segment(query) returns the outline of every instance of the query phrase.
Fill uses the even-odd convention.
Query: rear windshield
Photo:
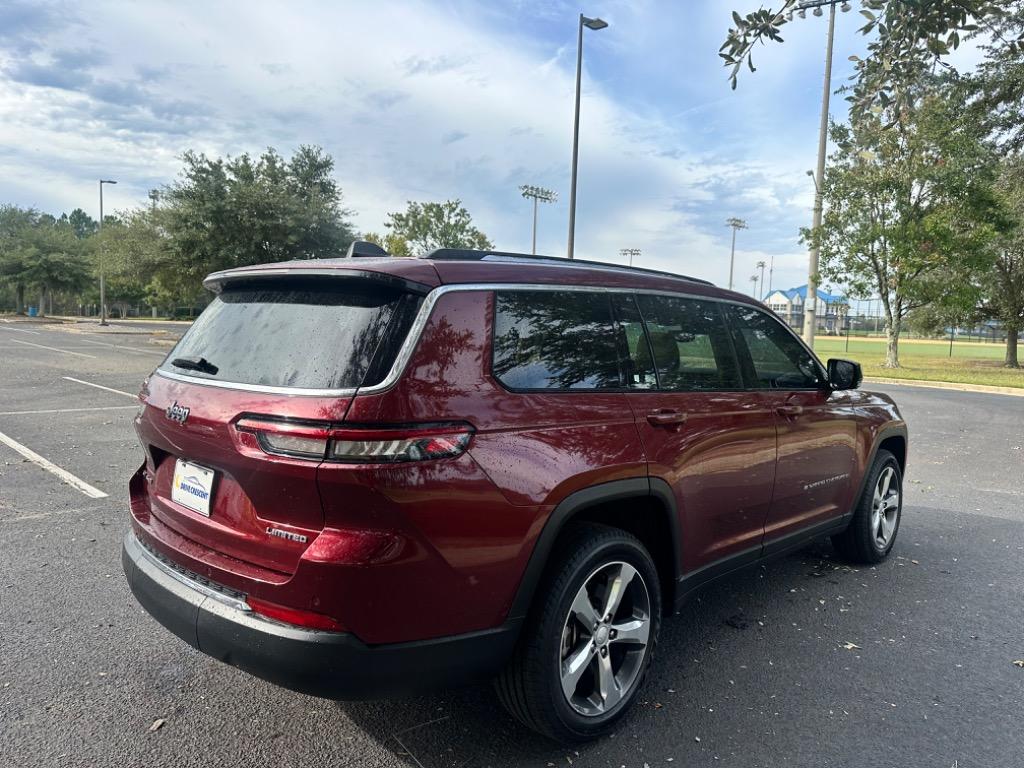
[[[194,323],[159,369],[208,380],[254,385],[311,389],[343,389],[380,383],[391,369],[421,302],[421,297],[367,281],[332,280],[313,283],[309,281],[230,287],[218,295]]]

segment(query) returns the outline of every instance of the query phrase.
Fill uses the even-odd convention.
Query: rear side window
[[[496,377],[508,388],[526,390],[617,389],[622,387],[619,356],[618,331],[612,319],[610,302],[607,294],[596,292],[562,291],[496,291],[493,370]]]
[[[204,310],[160,368],[164,371],[218,381],[253,385],[311,389],[345,389],[378,384],[387,375],[411,326],[421,301],[420,297],[364,280],[309,280],[270,284],[252,284],[226,289]]]
[[[694,391],[740,389],[742,384],[725,321],[716,303],[681,297],[643,295],[638,297],[639,306],[648,330],[649,346],[639,343],[634,354],[640,368],[650,367],[652,356],[661,390],[674,391]]]
[[[768,389],[809,389],[821,387],[824,382],[824,374],[821,367],[791,332],[772,316],[751,307],[732,306],[728,310],[736,338],[736,345],[739,353],[748,355],[758,387]]]

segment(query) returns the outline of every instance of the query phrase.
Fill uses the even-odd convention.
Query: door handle
[[[797,405],[784,405],[776,407],[776,412],[780,415],[790,417],[800,416],[804,411],[803,406]]]
[[[670,426],[683,424],[687,419],[687,414],[685,413],[673,410],[661,410],[655,412],[649,413],[646,418],[652,425],[659,426]]]

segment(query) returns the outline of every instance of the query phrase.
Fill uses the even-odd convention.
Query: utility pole
[[[641,249],[637,248],[622,248],[619,252],[620,256],[625,258],[628,257],[628,263],[631,268],[633,265],[633,258],[641,256]]]
[[[732,227],[732,242],[730,262],[729,279],[728,286],[729,290],[733,290],[733,285],[736,237],[737,230],[748,228],[746,222],[742,219],[736,217],[732,217],[726,220],[726,226]]]
[[[538,202],[552,203],[557,201],[557,193],[551,190],[545,188],[532,185],[521,185],[519,189],[521,193],[522,197],[533,200],[533,217],[532,240],[532,254],[536,255]]]

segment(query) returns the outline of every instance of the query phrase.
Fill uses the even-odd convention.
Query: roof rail
[[[715,285],[710,281],[666,271],[622,265],[590,260],[576,259],[571,260],[560,257],[509,252],[446,248],[437,248],[419,257],[430,260],[477,261],[505,261],[515,263],[537,262],[570,267],[574,266],[653,275],[674,278],[707,285]]]

